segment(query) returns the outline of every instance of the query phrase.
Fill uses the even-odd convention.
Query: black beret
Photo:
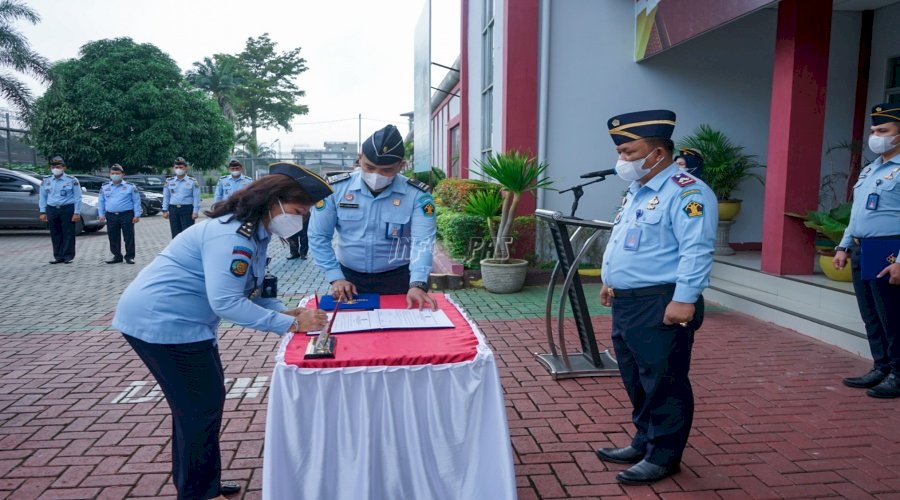
[[[60,156],[54,156],[50,161],[51,166],[52,165],[61,165],[65,166],[66,164],[62,157]]]
[[[393,165],[403,160],[405,150],[404,149],[403,138],[396,126],[392,125],[388,125],[382,129],[377,131],[364,142],[362,146],[362,151],[368,160],[378,166],[386,166]]]
[[[186,160],[182,157],[178,157],[174,160],[174,164],[179,165],[179,164],[183,165],[187,165],[187,164]]]
[[[293,163],[285,162],[277,162],[269,165],[269,173],[285,175],[297,181],[310,198],[313,203],[320,201],[333,193],[333,190],[327,182],[319,176],[307,169]]]
[[[900,122],[900,103],[883,103],[873,107],[871,112],[872,122],[873,125],[880,125],[892,122]]]
[[[609,132],[615,144],[619,145],[636,140],[648,138],[657,138],[670,139],[674,130],[676,116],[674,112],[667,110],[647,110],[614,116],[608,120]]]
[[[123,167],[120,164],[116,163],[110,167],[110,170],[124,171]]]
[[[238,166],[243,168],[243,167],[242,163],[238,160],[236,159],[232,159],[229,163],[228,165],[229,167]]]

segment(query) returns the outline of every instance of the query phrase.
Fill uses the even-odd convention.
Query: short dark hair
[[[237,191],[227,199],[214,204],[211,209],[204,212],[210,219],[230,214],[241,222],[259,222],[268,211],[271,202],[276,199],[284,203],[298,203],[306,205],[312,205],[312,199],[296,180],[285,175],[267,175],[243,188]]]
[[[120,172],[124,173],[124,172],[123,168],[119,165],[117,164],[115,164],[111,166],[109,170],[112,171]]]
[[[661,147],[666,150],[669,154],[673,154],[675,149],[674,143],[671,139],[667,138],[659,137],[649,137],[645,139],[648,145],[649,145],[653,148]]]

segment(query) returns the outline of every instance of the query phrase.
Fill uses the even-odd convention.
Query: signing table
[[[517,498],[507,420],[495,359],[476,326],[443,294],[432,294],[455,328],[337,334],[336,358],[303,360],[309,337],[302,334],[286,335],[279,348],[269,394],[264,453],[263,498],[273,500],[334,499],[500,500]],[[406,308],[405,295],[381,297],[381,308]]]

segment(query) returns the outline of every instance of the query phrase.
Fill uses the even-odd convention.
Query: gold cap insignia
[[[879,106],[875,108],[876,113],[877,112],[879,112],[883,111],[882,107]]]

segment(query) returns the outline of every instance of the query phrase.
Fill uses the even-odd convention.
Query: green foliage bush
[[[438,235],[442,239],[444,248],[449,252],[453,258],[460,259],[466,258],[472,238],[485,238],[487,231],[486,220],[482,217],[446,210],[438,212],[436,222]]]
[[[485,188],[488,184],[481,181],[453,178],[447,178],[440,181],[433,191],[434,197],[437,204],[454,212],[464,212],[470,193],[480,190]]]

